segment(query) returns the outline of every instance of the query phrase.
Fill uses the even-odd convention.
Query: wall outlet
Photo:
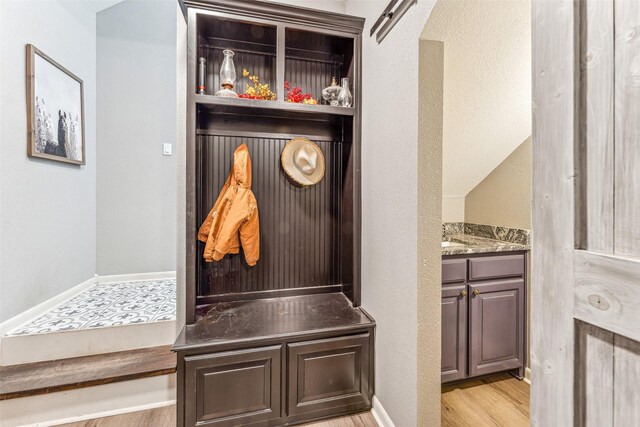
[[[164,143],[166,144],[163,144],[163,155],[168,156],[172,155],[172,144],[168,143]]]

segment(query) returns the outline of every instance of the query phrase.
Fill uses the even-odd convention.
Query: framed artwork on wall
[[[28,156],[81,165],[85,165],[84,94],[83,81],[75,75],[31,44],[27,44],[27,85],[28,129],[27,152]]]

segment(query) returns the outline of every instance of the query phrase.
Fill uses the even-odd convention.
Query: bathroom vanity
[[[451,239],[449,244],[443,242],[442,279],[442,357],[441,373],[442,383],[451,382],[502,371],[512,371],[517,377],[523,377],[526,360],[526,299],[527,245],[496,241],[468,236],[464,238]]]

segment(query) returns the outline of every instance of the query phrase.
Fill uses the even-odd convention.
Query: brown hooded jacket
[[[206,262],[219,261],[228,253],[235,254],[239,253],[239,248],[242,244],[247,265],[254,266],[259,258],[259,222],[257,202],[251,190],[252,176],[251,161],[246,143],[235,149],[233,167],[215,203],[198,232],[198,239],[206,243],[203,256]]]

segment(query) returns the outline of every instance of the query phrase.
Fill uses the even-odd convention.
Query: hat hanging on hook
[[[321,181],[324,176],[325,170],[325,161],[323,153],[318,145],[306,138],[302,137],[296,137],[289,141],[284,148],[281,155],[281,162],[283,169],[290,179],[302,186],[307,186],[314,185]]]

